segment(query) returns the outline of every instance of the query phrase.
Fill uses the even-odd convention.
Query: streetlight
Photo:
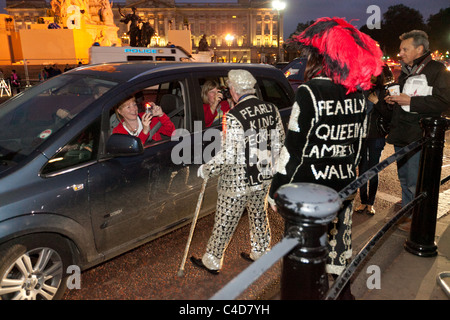
[[[234,39],[234,36],[229,34],[227,34],[225,38],[225,39],[227,42],[227,43],[229,49],[228,62],[232,61],[231,60],[230,55],[230,48],[232,43]]]
[[[277,31],[277,47],[278,51],[277,58],[277,62],[278,62],[281,56],[280,43],[280,20],[281,22],[280,15],[280,11],[284,10],[286,7],[286,2],[277,0],[273,0],[275,1],[272,1],[272,8],[276,10],[277,12],[277,18],[278,22]]]

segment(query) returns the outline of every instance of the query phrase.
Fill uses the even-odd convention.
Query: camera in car
[[[225,87],[221,89],[220,92],[222,93],[223,99],[224,100],[231,99],[231,95],[229,90],[230,89]]]

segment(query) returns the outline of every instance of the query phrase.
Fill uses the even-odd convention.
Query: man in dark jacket
[[[398,80],[401,91],[400,95],[386,97],[386,101],[394,106],[390,132],[387,139],[388,143],[393,144],[396,151],[422,137],[422,130],[420,126],[420,119],[426,117],[438,117],[450,106],[450,74],[442,63],[432,60],[431,54],[429,50],[429,43],[427,34],[420,30],[414,30],[401,35],[400,54],[402,61],[402,71]],[[402,207],[414,199],[420,158],[420,151],[415,154],[406,156],[397,162],[398,174],[402,189]],[[425,76],[430,95],[423,95],[405,94],[405,85],[409,85],[415,80],[419,80]]]

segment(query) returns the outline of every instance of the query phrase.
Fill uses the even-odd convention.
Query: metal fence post
[[[323,298],[328,290],[328,279],[325,268],[328,255],[327,242],[327,235],[328,225],[336,216],[342,202],[337,192],[329,187],[308,183],[293,183],[282,186],[278,189],[274,197],[279,212],[285,220],[285,236],[297,238],[300,242],[292,251],[283,258],[283,263],[281,279],[281,300],[301,299],[310,300],[314,299],[318,300]]]
[[[435,234],[437,217],[439,193],[443,151],[445,139],[445,131],[448,125],[446,119],[442,118],[425,118],[421,120],[421,125],[424,131],[424,136],[430,138],[422,147],[418,177],[416,188],[416,197],[421,193],[425,192],[428,196],[413,209],[411,227],[409,238],[405,243],[405,250],[418,256],[429,257],[437,255],[437,247],[435,243]]]

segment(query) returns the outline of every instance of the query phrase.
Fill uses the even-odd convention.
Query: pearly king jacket
[[[269,203],[274,204],[274,193],[284,184],[296,182],[309,182],[327,186],[339,191],[356,178],[356,170],[359,160],[362,141],[366,134],[367,122],[366,102],[363,94],[360,90],[346,95],[347,89],[340,85],[336,84],[329,78],[317,77],[300,86],[296,93],[296,100],[294,104],[289,122],[285,145],[282,149],[273,181],[269,193]]]
[[[221,150],[209,161],[202,168],[204,177],[219,176],[218,191],[231,196],[239,194],[247,194],[268,187],[275,171],[275,167],[285,135],[281,118],[277,108],[274,104],[265,102],[252,95],[242,97],[238,104],[225,115],[226,121],[222,135],[222,141]]]

